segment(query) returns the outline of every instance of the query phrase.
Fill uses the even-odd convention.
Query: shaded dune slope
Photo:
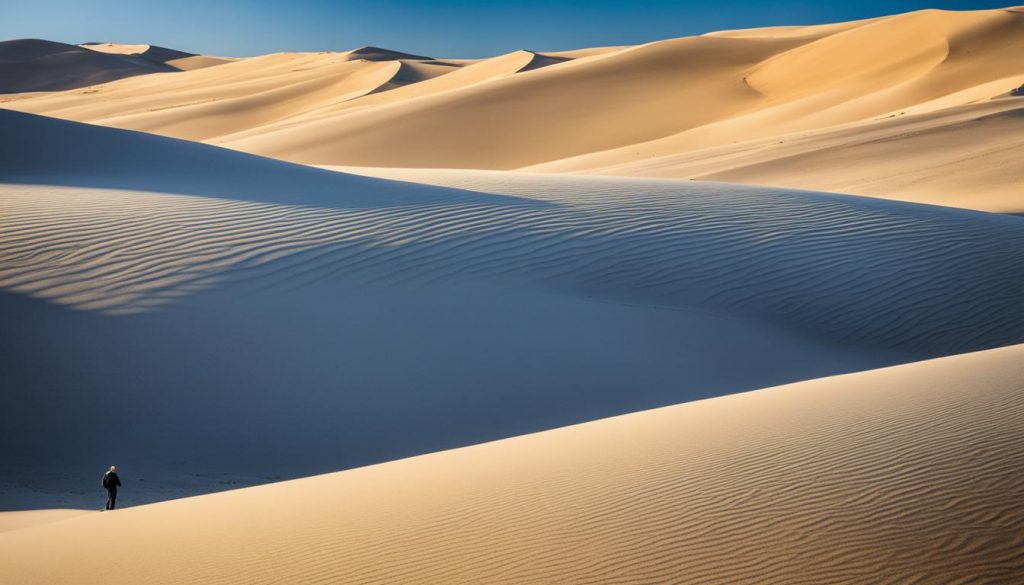
[[[0,367],[9,383],[26,391],[0,396],[0,443],[12,445],[7,464],[45,462],[65,468],[114,457],[137,471],[190,454],[189,466],[272,468],[283,477],[376,462],[718,394],[1022,341],[1024,223],[1019,218],[829,194],[665,180],[453,172],[403,177],[438,186],[362,177],[299,166],[199,144],[11,112],[0,112],[0,130],[15,139],[0,144]],[[146,485],[140,483],[125,491],[142,501]],[[109,443],[108,424],[121,429],[118,444]]]
[[[0,42],[0,94],[9,93],[65,90],[97,84],[128,77],[158,72],[178,71],[173,66],[136,56],[104,53],[73,45],[36,39],[20,39]]]
[[[51,524],[0,532],[0,570],[15,582],[104,583],[123,576],[149,583],[271,583],[288,581],[364,583],[660,583],[809,584],[867,582],[885,584],[1016,583],[1024,569],[1022,451],[1024,436],[1024,349],[1020,346],[808,382],[661,409],[335,474],[102,514],[94,513]],[[120,553],[114,566],[103,557],[112,547]]]
[[[111,193],[81,198],[83,217],[102,223],[134,220],[129,214],[110,214],[89,206],[124,206],[135,197],[142,213],[150,196],[195,217],[197,225],[180,233],[224,252],[222,268],[277,258],[274,248],[313,251],[321,258],[308,269],[311,279],[328,272],[399,282],[505,279],[666,307],[701,306],[789,324],[815,334],[873,346],[956,353],[1013,342],[1024,324],[1019,248],[1024,232],[1017,218],[809,192],[784,191],[668,181],[475,174],[451,174],[446,184],[460,190],[386,182],[293,166],[208,147],[8,112],[1,115],[6,134],[23,138],[9,143],[0,172],[6,181],[129,188],[226,196],[242,192],[249,201],[232,202]],[[132,309],[113,290],[132,282],[128,272],[103,267],[114,279],[93,278],[76,256],[57,261],[50,269],[72,271],[79,302],[86,287],[96,287],[94,298],[109,308]],[[202,264],[217,257],[184,250],[165,237],[159,245],[178,259],[145,267],[138,296],[146,296],[150,279],[162,286],[174,281],[170,270],[196,274],[221,272]],[[40,267],[31,260],[22,266],[6,263],[6,287],[61,300],[48,277],[36,289],[33,276]],[[15,238],[18,225],[35,225],[31,213],[54,214],[47,205],[32,211],[39,196],[10,193],[11,212],[26,206],[29,216],[8,213],[10,241],[34,245],[33,238]],[[241,255],[227,235],[273,227],[280,235],[246,243],[253,248]],[[270,193],[274,204],[317,204],[274,219],[275,210],[254,205],[268,201],[260,193]],[[47,230],[51,246],[63,237],[78,239],[82,224],[72,220],[67,230]],[[31,249],[8,249],[11,258],[36,258]],[[301,234],[307,245],[297,247],[286,234]],[[82,156],[87,144],[104,144],[104,149]],[[232,189],[229,184],[243,176],[248,180]],[[429,173],[411,176],[430,182]]]

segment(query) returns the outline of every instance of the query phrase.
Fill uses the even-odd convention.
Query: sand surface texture
[[[814,381],[660,409],[341,473],[106,513],[97,513],[0,534],[0,571],[15,583],[109,583],[112,578],[151,583],[643,583],[824,584],[829,583],[1014,584],[1024,572],[1024,479],[1019,471],[1024,462],[1024,347],[1014,347]]]

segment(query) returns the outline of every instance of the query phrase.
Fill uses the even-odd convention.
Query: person
[[[105,510],[114,510],[115,508],[118,487],[121,486],[121,482],[116,472],[116,466],[112,465],[107,473],[105,473],[102,480],[102,485],[107,491],[108,497]]]

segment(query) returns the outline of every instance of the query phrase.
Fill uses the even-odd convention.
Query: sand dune
[[[122,579],[151,583],[234,583],[319,582],[372,583],[731,583],[735,584],[908,583],[1015,583],[1024,570],[1024,482],[1019,470],[1024,461],[1024,347],[1014,347],[808,382],[656,410],[340,473],[67,520],[0,533],[0,570],[12,581],[87,584]],[[108,551],[117,550],[117,563],[109,562]]]
[[[122,78],[159,72],[178,71],[173,66],[135,56],[103,53],[72,45],[35,39],[21,39],[0,42],[0,94],[51,91],[78,88]]]
[[[655,176],[780,186],[840,192],[1006,213],[1024,213],[1024,200],[1019,189],[1024,182],[1024,168],[1019,163],[1024,151],[1021,125],[1024,121],[1024,100],[1013,98],[990,100],[918,114],[890,116],[870,124],[852,124],[818,131],[786,135],[653,158],[587,171],[591,173],[630,176]],[[995,91],[1009,92],[1018,78],[999,81]]]
[[[603,54],[571,64],[424,99],[408,100],[382,108],[352,110],[334,118],[317,117],[306,123],[251,131],[219,141],[230,147],[306,163],[384,166],[506,169],[525,166],[542,171],[644,174],[692,178],[703,176],[672,167],[670,157],[755,139],[773,144],[790,135],[852,124],[862,125],[865,135],[885,131],[874,126],[902,113],[926,114],[1004,96],[1024,78],[1024,70],[1018,58],[1024,14],[1011,10],[967,12],[926,11],[839,25],[721,34],[662,42]],[[779,165],[746,181],[768,184],[833,188],[834,183],[853,192],[1003,211],[1020,209],[1019,197],[1006,184],[1019,176],[1020,165],[1012,162],[1016,150],[1006,151],[964,126],[946,126],[943,133],[956,139],[931,142],[923,153],[917,140],[891,139],[904,155],[890,167],[872,164],[883,154],[856,152],[846,158],[866,157],[856,168],[822,165],[820,175],[842,168],[843,180],[806,182],[802,165]],[[970,181],[951,181],[925,169],[937,158],[971,167]],[[892,167],[907,171],[898,182],[890,181]]]
[[[1002,108],[1009,124],[1018,105],[1009,92],[1024,83],[1024,66],[1016,57],[1024,48],[1024,10],[1011,9],[957,12],[930,10],[831,25],[725,31],[631,47],[612,47],[543,54],[521,51],[485,60],[436,59],[369,46],[345,53],[267,55],[188,75],[147,76],[51,96],[22,96],[5,106],[25,111],[209,142],[261,155],[317,165],[499,169],[708,179],[830,190],[1002,212],[1024,209],[1012,185],[1020,180],[1019,146],[1006,131],[996,137],[964,119],[971,107],[983,116]],[[155,64],[179,64],[148,45],[105,45],[90,47],[133,58],[153,54]],[[951,166],[967,173],[937,171]]]
[[[187,464],[275,472],[285,477],[376,462],[707,396],[1023,341],[1021,218],[826,194],[680,181],[453,171],[394,175],[438,186],[369,178],[304,167],[198,144],[2,111],[0,129],[12,139],[0,145],[0,310],[5,326],[0,342],[0,364],[10,384],[33,391],[2,396],[0,438],[14,445],[7,464],[85,465],[100,454],[160,467],[193,452]],[[118,443],[108,444],[106,424],[122,429]]]
[[[312,164],[508,169],[658,138],[744,111],[758,95],[740,82],[738,72],[793,44],[788,41],[756,43],[709,38],[685,38],[596,55],[454,91],[343,114],[326,121],[292,126],[222,143],[233,148]],[[707,108],[679,109],[688,99],[710,104]],[[690,74],[678,75],[685,64]]]
[[[523,51],[481,62],[462,64],[373,47],[366,47],[342,53],[291,53],[236,60],[220,71],[196,71],[184,75],[147,77],[93,87],[87,91],[15,99],[5,105],[14,109],[194,140],[224,141],[226,136],[263,132],[283,125],[327,119],[350,107],[367,107],[463,87],[495,77],[533,69],[568,60],[564,57],[549,57]],[[133,53],[147,46],[112,45],[111,51]],[[179,64],[178,58],[167,63]]]
[[[745,73],[744,81],[765,97],[763,104],[752,112],[688,130],[664,139],[533,166],[530,170],[696,178],[820,189],[996,211],[1020,212],[1024,205],[1012,185],[1020,181],[1019,145],[1011,139],[1012,130],[995,136],[966,121],[969,108],[979,108],[979,117],[1000,109],[1010,114],[1000,118],[1011,125],[1019,102],[1005,99],[1024,77],[1024,70],[1015,56],[1023,47],[1024,13],[1016,9],[956,13],[927,11],[827,27],[808,27],[816,34],[829,34],[774,57]],[[780,31],[768,29],[725,35],[728,39],[805,38],[800,26]],[[917,125],[911,133],[901,133],[901,125]],[[954,178],[966,170],[963,181]]]
[[[318,105],[337,103],[369,93],[390,82],[399,72],[402,64],[391,61],[372,61],[335,54],[277,54],[237,61],[220,66],[168,76],[145,76],[93,88],[89,94],[67,93],[8,103],[12,107],[35,110],[42,108],[52,115],[95,122],[197,140],[218,136],[284,118]]]

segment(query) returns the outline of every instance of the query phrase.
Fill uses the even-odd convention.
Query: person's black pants
[[[114,510],[116,501],[117,493],[117,489],[115,488],[113,489],[108,489],[108,499],[106,503],[106,510]]]

